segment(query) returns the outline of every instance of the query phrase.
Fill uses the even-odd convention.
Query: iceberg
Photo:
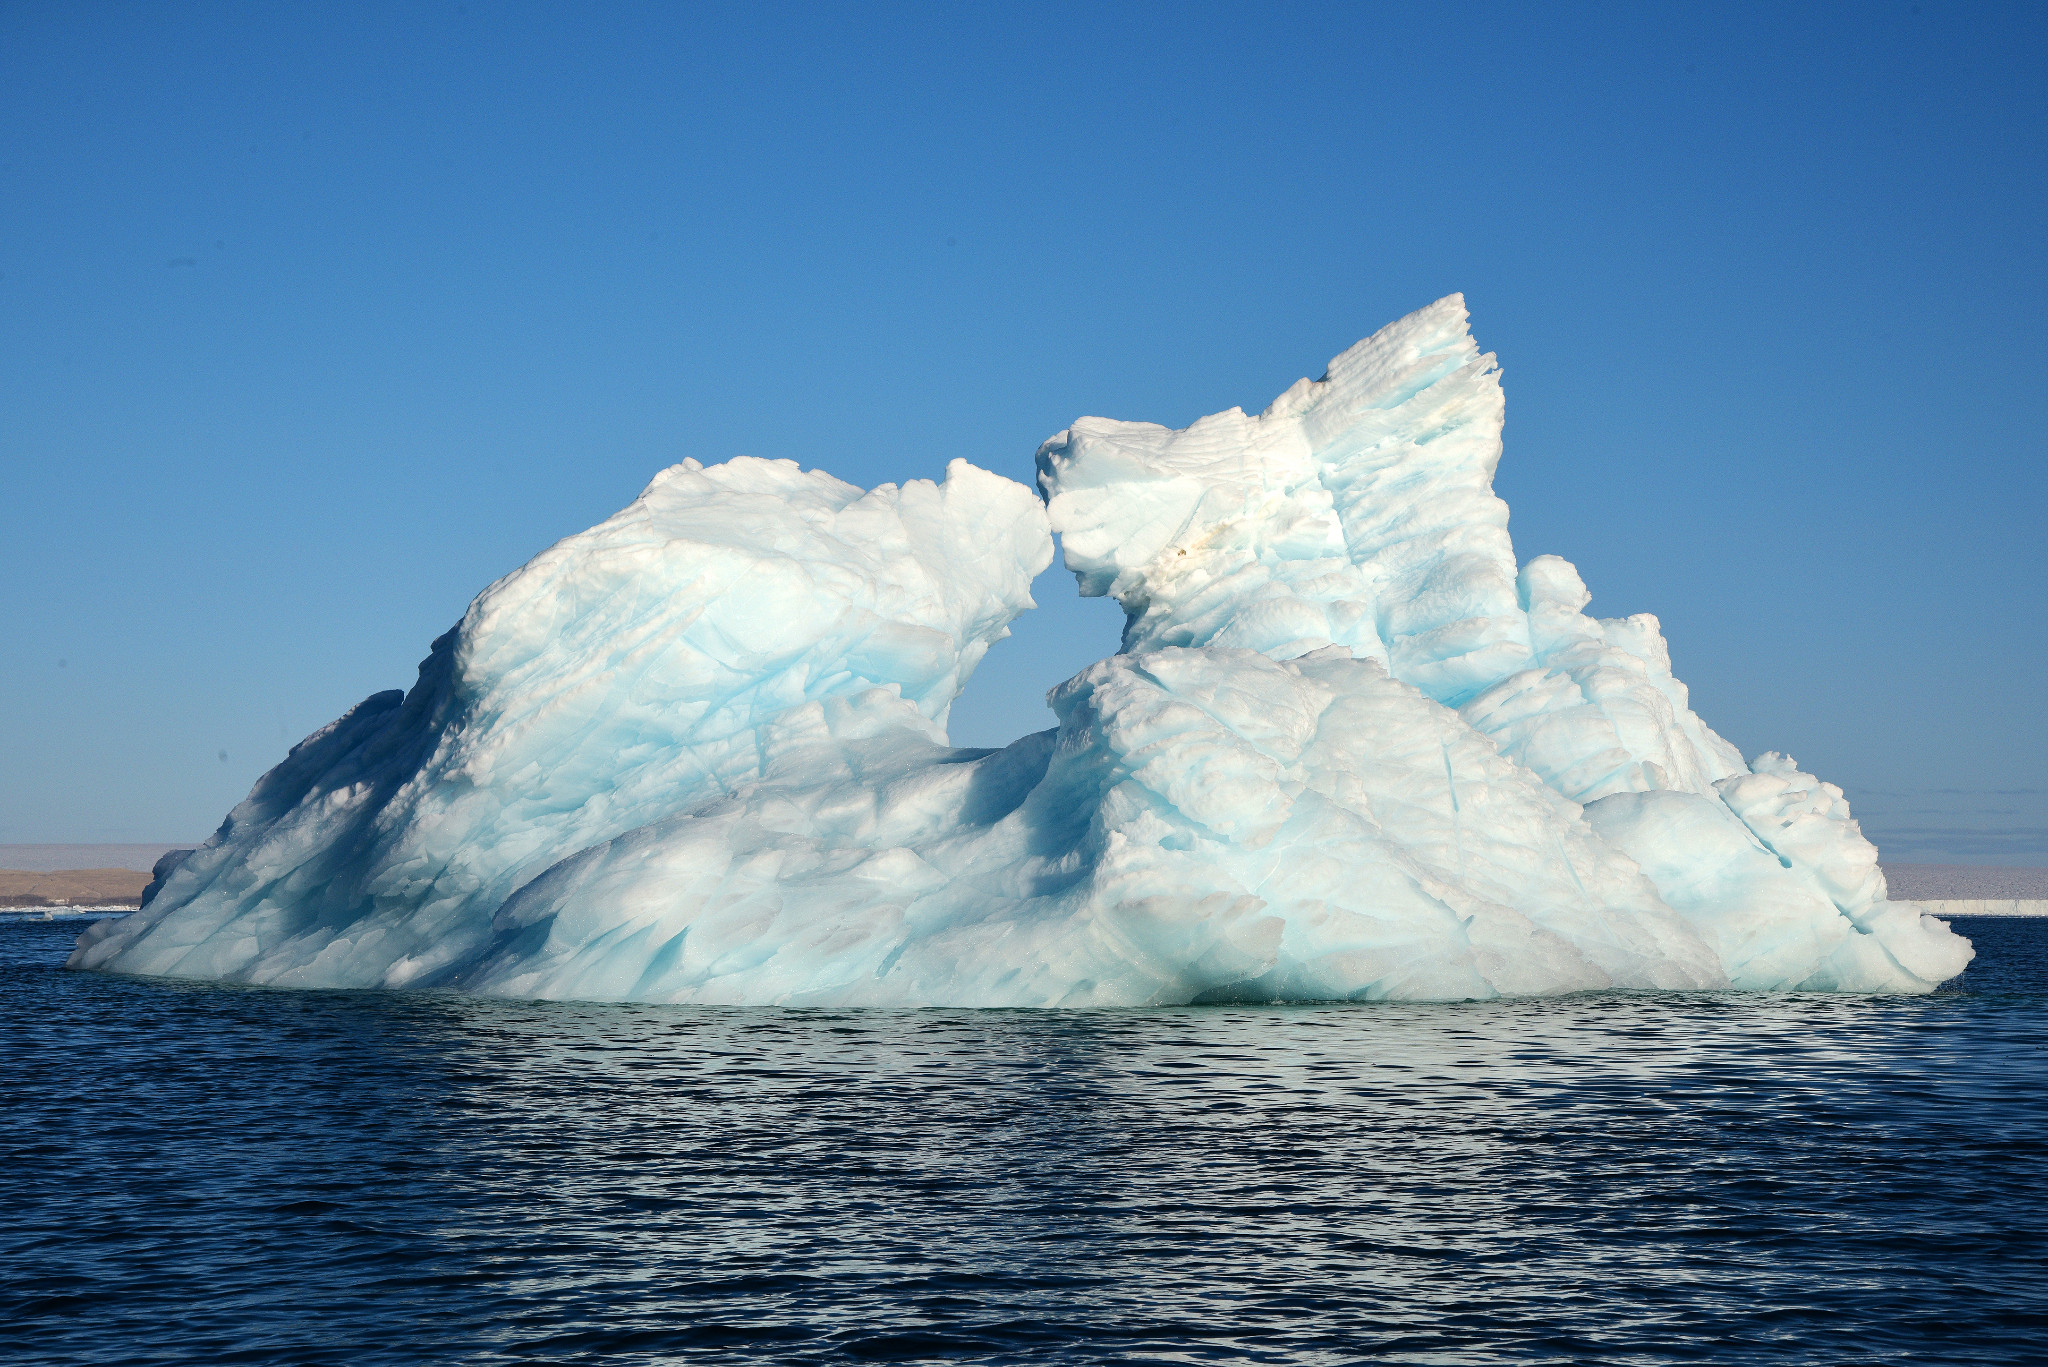
[[[1841,793],[1774,752],[1748,763],[1693,713],[1654,616],[1597,620],[1578,572],[1554,555],[1518,564],[1493,484],[1505,407],[1496,364],[1471,338],[1463,299],[1453,295],[1381,330],[1253,416],[1233,408],[1182,429],[1085,417],[1040,446],[1036,490],[955,460],[945,478],[861,491],[820,472],[750,458],[664,470],[633,505],[488,587],[424,661],[412,691],[376,695],[294,749],[136,914],[82,935],[71,967],[285,986],[443,988],[509,996],[752,1005],[1056,1007],[1288,1000],[1459,1000],[1591,990],[1774,989],[1925,992],[1963,970],[1970,944],[1911,903],[1895,903]],[[1051,561],[1054,531],[1082,594],[1112,596],[1127,614],[1122,649],[1051,692],[1056,727],[992,751],[948,746],[947,710]]]

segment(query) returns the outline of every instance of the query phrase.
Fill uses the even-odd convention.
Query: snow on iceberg
[[[1577,571],[1551,555],[1517,566],[1491,479],[1500,454],[1502,391],[1455,295],[1384,329],[1253,417],[1232,409],[1182,429],[1083,418],[1039,450],[1039,493],[956,461],[945,483],[859,490],[781,461],[676,466],[625,511],[488,588],[425,663],[410,695],[380,694],[296,749],[138,915],[89,930],[72,966],[286,985],[436,986],[518,996],[751,1004],[1056,1006],[1330,998],[1440,1000],[1609,988],[1741,987],[1924,991],[1962,970],[1969,944],[1909,904],[1894,904],[1840,793],[1772,754],[1750,766],[1692,713],[1653,616],[1594,620]],[[1084,594],[1112,594],[1127,611],[1124,649],[1052,692],[1058,727],[994,752],[947,747],[948,705],[1050,559],[1050,525]]]

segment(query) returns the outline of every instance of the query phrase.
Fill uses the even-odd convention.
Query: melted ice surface
[[[1501,453],[1502,391],[1455,295],[1381,330],[1252,417],[1234,409],[1182,429],[1083,418],[1039,450],[1039,493],[957,461],[945,481],[861,491],[795,465],[745,460],[665,471],[633,506],[491,586],[433,651],[410,695],[378,695],[292,752],[141,914],[88,932],[72,965],[285,985],[438,985],[515,996],[759,1004],[1046,1006],[1324,998],[1456,999],[1602,988],[1743,987],[1922,992],[1962,970],[1969,944],[1909,904],[1894,904],[1840,792],[1772,753],[1749,765],[1692,713],[1653,616],[1595,620],[1578,573],[1552,555],[1518,566],[1491,478]],[[1058,727],[994,752],[948,748],[945,712],[1049,560],[1048,516],[1084,594],[1112,594],[1128,613],[1124,650],[1053,691]]]

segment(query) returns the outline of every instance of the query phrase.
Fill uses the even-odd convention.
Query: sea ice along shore
[[[945,480],[861,490],[784,460],[671,467],[628,508],[488,587],[429,655],[411,692],[377,694],[295,748],[136,914],[82,935],[71,967],[283,986],[440,988],[529,997],[784,1005],[1099,1006],[1294,999],[1454,1000],[1603,988],[1926,991],[1963,970],[1970,944],[1911,903],[1895,903],[1841,793],[1774,752],[1747,763],[1692,712],[1653,616],[1596,620],[1574,567],[1551,555],[1517,564],[1493,481],[1504,412],[1498,369],[1469,336],[1463,298],[1453,295],[1379,331],[1253,417],[1233,408],[1182,429],[1084,418],[1040,447],[1037,491],[955,460]],[[1055,530],[1083,594],[1114,596],[1128,616],[1122,649],[1051,692],[1057,726],[992,752],[948,747],[947,711],[1050,561]]]

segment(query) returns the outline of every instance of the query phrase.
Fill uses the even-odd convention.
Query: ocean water
[[[1,923],[0,1357],[12,1363],[985,1362],[1565,1363],[2048,1362],[2048,920],[1959,922],[1981,954],[1968,975],[1934,997],[1615,995],[1457,1006],[1320,1006],[1088,1012],[789,1012],[489,1002],[447,996],[236,989],[61,972],[77,923]]]

